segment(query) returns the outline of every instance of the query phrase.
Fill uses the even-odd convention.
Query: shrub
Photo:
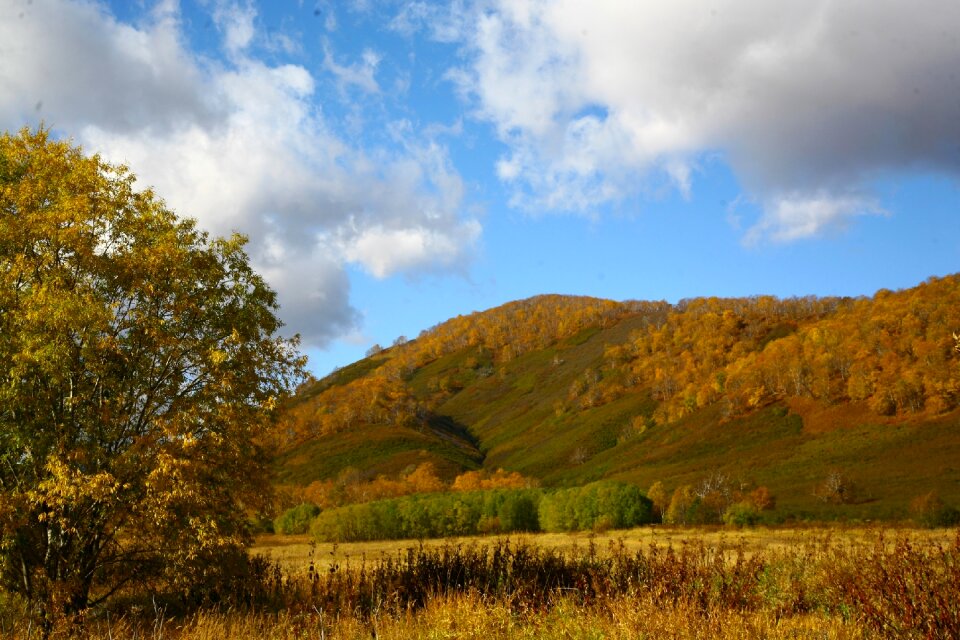
[[[661,481],[655,481],[647,491],[647,496],[652,500],[653,515],[654,521],[662,522],[670,502],[670,497]]]
[[[319,507],[310,503],[303,503],[285,511],[274,522],[274,529],[277,533],[289,535],[294,534],[302,534],[307,532],[311,522],[322,511]]]
[[[723,515],[723,521],[726,525],[742,527],[756,525],[760,519],[760,510],[751,502],[745,501],[736,503],[727,508]]]
[[[841,470],[835,469],[829,472],[821,484],[816,487],[814,491],[814,495],[824,502],[834,504],[851,504],[856,502],[858,498],[858,488],[855,482]]]
[[[910,507],[915,521],[922,526],[931,528],[952,526],[960,523],[960,511],[953,507],[946,505],[939,495],[935,491],[919,496],[912,501]]]
[[[610,528],[627,528],[651,522],[653,518],[652,502],[634,485],[611,481],[600,481],[577,488],[564,489],[545,494],[540,503],[539,516],[541,528],[546,531],[561,531],[590,530],[596,527],[599,521],[603,520],[603,526]]]
[[[421,494],[325,510],[311,524],[311,533],[320,540],[341,542],[384,539],[425,538],[472,535],[489,532],[540,531],[537,511],[542,492],[536,489]]]
[[[250,530],[254,535],[267,533],[270,534],[275,533],[274,523],[270,518],[263,516],[258,516],[254,518],[251,518],[248,522]]]
[[[501,530],[500,518],[487,516],[482,516],[478,522],[477,528],[479,533],[484,534],[492,534],[499,533]]]
[[[497,509],[496,517],[502,531],[538,531],[540,527],[538,512],[538,500],[534,500],[534,495],[528,493],[511,492],[499,494],[504,497]]]

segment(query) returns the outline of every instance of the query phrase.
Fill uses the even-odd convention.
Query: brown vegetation
[[[372,561],[365,559],[320,570],[312,563],[305,573],[290,574],[256,559],[243,580],[230,584],[229,613],[202,612],[172,619],[158,609],[140,617],[128,613],[123,619],[92,615],[85,624],[84,637],[139,637],[193,640],[217,637],[245,638],[476,637],[558,637],[665,638],[801,637],[886,638],[953,638],[960,633],[960,536],[945,544],[901,534],[891,539],[876,533],[862,544],[811,534],[800,544],[782,550],[748,551],[744,545],[720,548],[693,542],[675,548],[653,545],[633,553],[617,542],[602,550],[591,543],[564,553],[501,541],[485,546],[413,547]],[[18,640],[29,636],[26,622],[5,609],[0,623],[6,636]]]

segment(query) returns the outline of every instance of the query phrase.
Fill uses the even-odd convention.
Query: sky
[[[0,0],[0,131],[40,126],[113,162],[126,164],[174,210],[216,234],[245,233],[251,262],[278,293],[285,332],[298,333],[317,377],[361,358],[373,344],[387,345],[453,317],[546,292],[671,302],[697,296],[871,295],[880,288],[899,289],[960,270],[960,4],[954,0],[591,0],[456,0],[444,3],[379,0],[114,0]]]

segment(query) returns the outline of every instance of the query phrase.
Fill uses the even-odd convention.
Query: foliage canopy
[[[295,340],[280,338],[275,294],[249,266],[242,237],[211,238],[192,221],[179,219],[149,190],[135,191],[135,178],[125,167],[113,166],[66,143],[52,140],[47,131],[0,136],[0,569],[5,587],[29,599],[46,618],[84,610],[133,582],[145,587],[188,589],[214,556],[246,542],[246,511],[257,507],[267,488],[260,434],[277,401],[302,379],[304,362]]]

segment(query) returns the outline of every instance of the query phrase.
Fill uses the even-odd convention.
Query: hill
[[[910,501],[933,490],[952,504],[960,503],[960,360],[955,332],[960,329],[960,275],[930,279],[914,288],[861,298],[704,298],[667,302],[618,302],[581,297],[541,296],[449,320],[304,387],[288,405],[277,434],[279,482],[287,486],[355,487],[380,477],[382,490],[420,467],[447,482],[468,471],[506,469],[545,486],[572,486],[599,479],[626,480],[645,488],[660,480],[667,489],[719,479],[731,487],[767,486],[777,497],[778,512],[796,517],[895,518],[906,516]]]

